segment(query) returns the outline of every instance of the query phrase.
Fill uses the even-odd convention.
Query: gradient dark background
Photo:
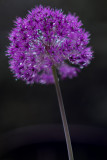
[[[85,28],[91,33],[91,39],[90,44],[93,48],[94,52],[94,58],[89,66],[81,71],[78,77],[71,80],[67,79],[64,81],[60,81],[60,84],[64,101],[66,113],[69,125],[75,160],[98,160],[107,159],[107,87],[107,0],[34,0],[0,0],[0,72],[0,160],[16,160],[20,159],[33,160],[63,160],[68,159],[63,130],[54,85],[46,85],[34,84],[33,86],[27,85],[20,80],[16,81],[8,68],[8,59],[5,55],[6,48],[9,44],[8,35],[13,26],[13,21],[18,16],[24,17],[30,9],[31,10],[36,5],[42,4],[42,5],[54,7],[63,9],[64,13],[69,13],[67,12],[75,13],[79,16],[83,23]]]

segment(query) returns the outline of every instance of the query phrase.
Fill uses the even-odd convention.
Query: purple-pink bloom
[[[28,85],[35,82],[45,84],[54,83],[54,80],[52,72],[52,65],[56,66],[59,76],[63,79],[67,77],[72,78],[76,76],[80,69],[88,65],[92,57],[92,52],[91,48],[87,46],[89,42],[89,33],[85,31],[85,30],[81,28],[82,24],[75,15],[70,14],[66,15],[60,10],[55,9],[55,10],[48,7],[39,6],[32,9],[24,19],[20,18],[21,17],[17,18],[15,22],[15,26],[12,30],[9,36],[10,44],[7,51],[7,55],[9,56],[9,60],[10,68],[14,74],[15,78],[24,80]]]

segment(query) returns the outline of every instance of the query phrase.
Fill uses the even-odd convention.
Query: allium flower
[[[81,28],[82,24],[75,15],[70,14],[66,15],[60,10],[55,9],[55,10],[48,7],[39,6],[34,8],[24,19],[20,18],[21,17],[17,18],[15,22],[15,26],[12,30],[9,36],[9,40],[11,41],[10,45],[7,51],[9,58],[10,68],[14,74],[17,79],[22,79],[28,83],[32,83],[37,82],[45,84],[54,83],[54,80],[52,72],[52,65],[56,66],[59,76],[63,79],[67,77],[72,78],[77,76],[77,72],[79,72],[81,68],[87,66],[92,58],[92,53],[91,48],[87,46],[89,42],[89,33],[84,31],[86,30]]]

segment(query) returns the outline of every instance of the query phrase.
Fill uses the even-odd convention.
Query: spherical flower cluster
[[[9,57],[10,68],[14,74],[17,79],[21,79],[25,81],[29,84],[36,82],[45,84],[54,83],[54,80],[52,72],[52,67],[53,65],[57,68],[59,76],[63,79],[67,77],[72,78],[77,76],[77,72],[79,72],[81,68],[87,66],[92,58],[92,53],[91,48],[87,46],[89,42],[89,33],[84,31],[86,30],[81,28],[82,24],[75,15],[70,14],[66,15],[60,10],[54,9],[47,7],[40,6],[33,9],[24,19],[20,18],[21,17],[17,18],[15,22],[15,26],[12,30],[9,36],[9,40],[11,41],[9,48],[8,46],[7,54]]]

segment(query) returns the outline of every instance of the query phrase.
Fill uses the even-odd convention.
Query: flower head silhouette
[[[55,10],[48,7],[39,6],[32,9],[24,19],[20,18],[21,17],[17,18],[15,22],[15,26],[12,30],[9,36],[9,40],[11,41],[9,48],[8,46],[7,54],[9,57],[10,68],[14,74],[17,79],[21,79],[25,81],[29,84],[34,82],[41,83],[45,84],[54,83],[54,78],[52,72],[52,66],[55,65],[61,78],[63,79],[67,77],[71,78],[77,76],[77,72],[79,72],[81,68],[87,66],[92,58],[92,53],[91,48],[87,46],[89,42],[89,33],[84,31],[86,30],[81,28],[82,24],[75,15],[70,14],[66,15],[60,10],[55,9]],[[70,65],[73,64],[73,66]]]

